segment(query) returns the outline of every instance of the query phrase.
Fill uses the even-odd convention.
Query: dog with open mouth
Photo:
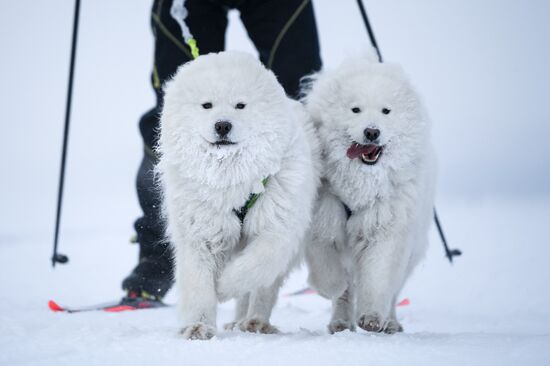
[[[208,339],[216,334],[216,312],[218,300],[237,299],[236,319],[228,327],[252,332],[273,333],[278,330],[268,322],[283,279],[299,260],[315,197],[320,182],[318,175],[320,160],[315,130],[303,105],[288,98],[275,76],[251,55],[238,52],[223,52],[201,56],[182,66],[166,85],[158,148],[160,159],[157,170],[162,190],[168,238],[175,250],[175,276],[179,310],[183,323],[182,335],[188,339]]]
[[[393,333],[404,330],[396,318],[395,308],[398,295],[412,271],[424,254],[428,243],[428,230],[431,222],[435,181],[435,159],[430,140],[430,123],[420,98],[399,65],[378,63],[372,56],[349,58],[339,68],[312,76],[305,97],[308,109],[317,127],[322,146],[323,162],[322,178],[323,183],[312,221],[312,239],[306,246],[306,261],[310,271],[309,282],[321,295],[333,300],[332,317],[327,329],[332,333],[347,329],[355,330],[356,325],[367,331]]]

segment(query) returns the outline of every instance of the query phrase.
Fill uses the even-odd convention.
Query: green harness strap
[[[244,221],[245,217],[248,212],[253,206],[261,195],[261,193],[251,193],[248,199],[245,203],[239,210],[235,209],[233,210],[241,222],[241,225]],[[267,177],[262,180],[262,185],[265,187],[269,179],[269,177]]]

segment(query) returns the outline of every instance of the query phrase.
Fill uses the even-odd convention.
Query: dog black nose
[[[230,132],[232,128],[232,124],[230,122],[224,121],[220,121],[215,123],[214,127],[216,132],[220,138],[226,137],[229,132]]]
[[[367,140],[372,141],[373,141],[377,140],[380,135],[380,131],[379,129],[367,128],[364,130],[364,134]]]

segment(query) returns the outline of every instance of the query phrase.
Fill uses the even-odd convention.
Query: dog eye
[[[203,103],[202,106],[204,109],[211,109],[213,107],[212,103],[208,102],[205,103]]]
[[[354,107],[351,109],[353,113],[360,113],[361,111],[362,110],[358,107]]]
[[[388,115],[391,111],[391,110],[387,108],[383,108],[382,111],[383,114]]]
[[[240,109],[241,110],[245,108],[246,104],[242,103],[237,103],[235,106],[236,109]]]

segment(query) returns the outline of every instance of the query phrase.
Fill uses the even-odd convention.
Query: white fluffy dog
[[[337,69],[314,76],[309,94],[306,98],[307,106],[318,128],[323,151],[323,185],[313,219],[312,240],[306,247],[306,258],[310,271],[309,283],[322,295],[333,300],[333,313],[328,329],[332,333],[346,329],[355,330],[355,324],[367,331],[392,333],[403,330],[395,315],[396,299],[407,278],[426,250],[432,214],[435,173],[434,155],[430,141],[430,123],[418,96],[399,65],[381,64],[367,57],[350,59]]]
[[[158,168],[163,193],[168,237],[175,249],[176,275],[180,311],[184,325],[182,333],[187,339],[207,339],[215,335],[217,301],[238,298],[235,324],[242,330],[267,333],[277,330],[268,322],[282,281],[299,256],[316,194],[318,177],[311,152],[316,146],[313,125],[309,126],[309,117],[301,104],[288,98],[272,72],[268,71],[253,56],[236,52],[204,55],[181,67],[165,88],[164,105],[161,118],[161,135],[158,148],[161,157]]]

